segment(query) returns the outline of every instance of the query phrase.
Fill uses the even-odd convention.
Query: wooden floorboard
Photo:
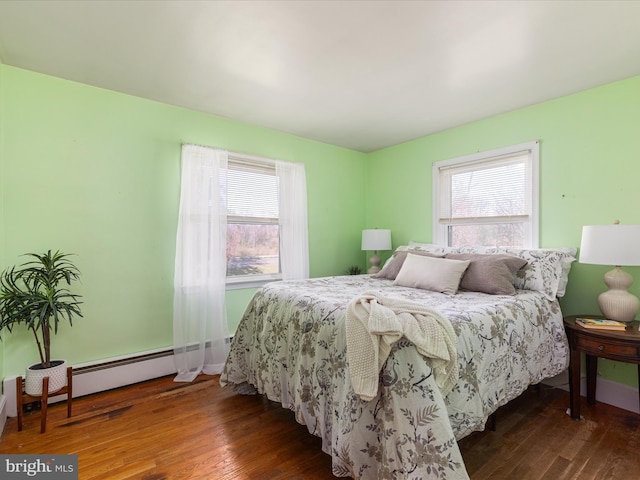
[[[163,378],[74,400],[74,415],[67,419],[65,403],[50,406],[46,434],[39,434],[39,411],[25,414],[23,432],[18,432],[16,418],[8,419],[0,444],[2,453],[46,454],[77,454],[79,459],[79,479],[84,480],[158,480],[175,479],[256,480],[319,480],[332,478],[330,457],[321,451],[321,440],[295,421],[293,413],[260,396],[241,396],[219,386],[217,377],[200,376],[194,383],[174,383],[171,378]],[[573,421],[567,414],[568,392],[543,386],[540,392],[530,389],[520,397],[498,411],[496,431],[477,432],[459,442],[471,480],[500,479],[539,480],[597,479],[624,480],[640,478],[640,416],[605,404],[587,405],[583,397],[583,420]]]

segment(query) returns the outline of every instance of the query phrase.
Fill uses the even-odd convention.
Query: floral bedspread
[[[222,384],[235,386],[240,393],[258,392],[294,411],[296,420],[322,439],[322,450],[331,455],[334,476],[370,479],[462,479],[468,477],[456,440],[484,427],[490,414],[520,394],[530,385],[560,373],[568,367],[568,348],[559,305],[537,292],[519,289],[515,296],[499,296],[473,292],[460,292],[453,296],[411,288],[393,286],[391,281],[363,275],[319,278],[292,282],[275,282],[258,291],[249,305],[237,330],[221,379]],[[450,318],[457,337],[459,379],[453,390],[444,399],[435,383],[429,360],[421,356],[412,344],[403,339],[396,344],[381,372],[378,396],[370,401],[361,400],[352,390],[347,363],[344,320],[347,303],[361,293],[372,290],[424,303]]]

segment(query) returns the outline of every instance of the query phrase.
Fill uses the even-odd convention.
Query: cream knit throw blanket
[[[455,332],[449,320],[437,312],[420,304],[402,299],[383,296],[378,292],[365,292],[350,302],[347,308],[345,320],[347,347],[347,356],[352,385],[356,394],[366,401],[373,399],[377,394],[379,379],[379,373],[387,359],[393,345],[404,336],[415,345],[418,351],[424,356],[430,358],[436,382],[444,397],[448,394],[458,380],[458,368]]]

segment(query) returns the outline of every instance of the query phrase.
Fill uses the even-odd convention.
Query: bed
[[[257,291],[247,308],[234,337],[220,382],[243,394],[260,393],[294,412],[296,420],[322,439],[322,450],[332,457],[332,473],[338,477],[393,479],[468,479],[457,441],[474,431],[483,430],[489,416],[498,408],[521,394],[528,386],[563,372],[568,367],[568,347],[557,297],[563,295],[575,249],[524,250],[520,249],[457,248],[420,244],[399,247],[378,275],[341,276],[272,283]],[[404,337],[393,344],[379,373],[377,391],[370,401],[355,393],[348,361],[346,323],[350,306],[365,294],[398,299],[428,308],[448,319],[455,335],[456,379],[444,396],[434,373],[433,360],[420,354],[415,344]],[[469,262],[460,277],[454,294],[439,292],[440,287],[409,286],[402,275],[417,259]],[[513,293],[488,293],[476,290],[493,290],[496,271],[485,267],[499,257],[524,259],[522,267],[509,269]],[[438,270],[434,277],[444,284],[448,273]]]

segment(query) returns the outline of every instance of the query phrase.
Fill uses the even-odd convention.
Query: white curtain
[[[225,300],[226,262],[226,175],[228,156],[227,151],[194,145],[183,145],[182,152],[181,192],[176,249],[174,285],[174,356],[178,373],[174,381],[192,381],[199,373],[216,374],[221,372],[228,353],[228,330]]]
[[[280,232],[280,257],[283,280],[296,279],[304,279],[309,277],[308,231],[307,224],[307,200],[305,168],[304,164],[276,161],[276,174],[279,180],[279,210]]]

